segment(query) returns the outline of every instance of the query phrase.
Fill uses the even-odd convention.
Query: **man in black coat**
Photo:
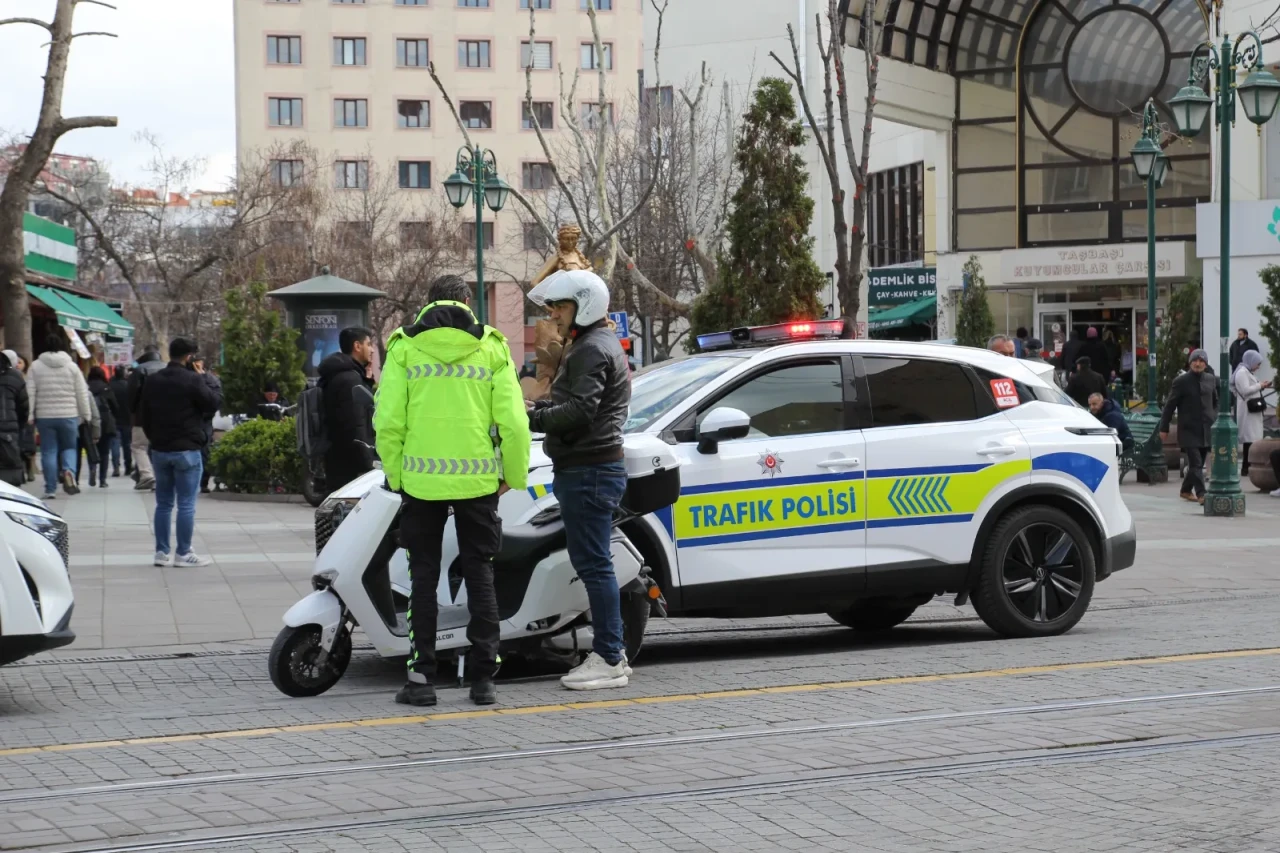
[[[1090,357],[1081,356],[1076,363],[1076,369],[1068,381],[1064,392],[1083,407],[1089,408],[1089,397],[1096,393],[1106,396],[1107,381],[1104,377],[1092,369]]]
[[[127,367],[118,367],[114,371],[108,387],[116,401],[117,411],[121,413],[117,426],[117,436],[111,448],[113,476],[119,476],[122,456],[124,473],[127,477],[132,474],[133,467],[132,456],[132,419],[128,375]]]
[[[374,403],[372,381],[368,375],[374,344],[372,330],[360,327],[342,329],[339,338],[340,351],[329,356],[318,366],[319,386],[323,392],[323,410],[330,447],[325,454],[325,482],[328,490],[333,491],[373,469],[374,432],[372,423]]]
[[[1203,349],[1196,349],[1190,355],[1190,370],[1174,379],[1158,429],[1163,439],[1167,439],[1171,421],[1176,411],[1178,422],[1178,444],[1188,457],[1188,472],[1183,482],[1180,494],[1183,499],[1203,504],[1205,489],[1203,470],[1210,445],[1210,430],[1216,418],[1218,403],[1218,384],[1212,374],[1207,371],[1208,355]]]
[[[1229,359],[1232,377],[1242,361],[1244,353],[1248,351],[1259,351],[1259,347],[1249,336],[1247,329],[1239,328],[1236,340],[1232,342],[1229,348]]]
[[[1088,327],[1086,337],[1081,347],[1077,358],[1084,357],[1089,358],[1092,369],[1108,381],[1112,378],[1113,371],[1117,368],[1110,364],[1110,357],[1105,345],[1100,338],[1096,327]]]
[[[25,467],[21,449],[21,430],[27,423],[30,414],[28,393],[23,375],[16,367],[11,365],[8,356],[0,353],[0,480],[20,488],[23,484]]]

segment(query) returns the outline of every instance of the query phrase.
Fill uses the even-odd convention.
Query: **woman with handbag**
[[[1236,418],[1240,442],[1242,446],[1242,476],[1247,476],[1249,468],[1248,456],[1251,444],[1263,438],[1264,413],[1266,408],[1263,391],[1272,385],[1270,380],[1260,381],[1254,376],[1263,363],[1263,357],[1256,351],[1246,351],[1232,378],[1232,382],[1236,396]]]

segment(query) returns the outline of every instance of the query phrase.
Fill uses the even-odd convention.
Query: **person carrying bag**
[[[1251,445],[1263,438],[1266,403],[1262,393],[1272,385],[1271,380],[1259,381],[1255,375],[1263,363],[1263,357],[1257,351],[1244,351],[1241,363],[1232,376],[1232,384],[1236,395],[1235,412],[1241,449],[1241,476],[1247,476],[1249,469],[1248,457]]]

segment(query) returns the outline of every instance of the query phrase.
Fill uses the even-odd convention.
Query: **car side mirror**
[[[718,407],[708,413],[698,428],[698,437],[697,450],[703,454],[714,454],[718,452],[720,441],[744,438],[750,433],[750,418],[744,411],[728,407]]]

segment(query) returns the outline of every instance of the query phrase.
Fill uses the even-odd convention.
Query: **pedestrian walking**
[[[1203,471],[1210,444],[1210,431],[1215,418],[1218,405],[1218,390],[1216,381],[1208,371],[1208,354],[1202,349],[1195,349],[1190,355],[1190,369],[1173,380],[1158,429],[1163,439],[1167,439],[1171,421],[1177,414],[1178,444],[1188,457],[1188,472],[1182,484],[1180,495],[1183,499],[1203,504],[1205,489]]]
[[[1132,450],[1134,443],[1132,433],[1124,417],[1121,407],[1113,400],[1106,397],[1102,394],[1095,392],[1088,397],[1088,407],[1095,417],[1105,425],[1115,430],[1126,452]]]
[[[1082,354],[1081,349],[1084,343],[1077,329],[1072,329],[1069,334],[1068,340],[1064,343],[1057,366],[1063,373],[1068,375],[1074,372],[1078,358]]]
[[[128,369],[122,366],[115,369],[109,383],[109,388],[116,401],[116,411],[118,415],[117,434],[111,445],[112,477],[120,477],[122,469],[125,476],[131,475],[133,470],[132,455],[132,427],[129,400]]]
[[[624,648],[619,592],[610,552],[613,518],[626,488],[627,476],[623,463],[622,430],[630,402],[631,390],[626,357],[617,338],[607,325],[609,290],[599,276],[588,270],[562,270],[540,282],[528,293],[531,301],[548,309],[565,344],[562,363],[552,383],[550,399],[528,404],[531,431],[545,433],[543,448],[553,465],[553,485],[565,527],[566,546],[573,566],[588,593],[594,638],[592,653],[560,680],[568,689],[585,690],[626,686],[631,674]]]
[[[55,499],[57,483],[61,482],[67,494],[74,495],[80,491],[74,475],[78,465],[79,425],[92,422],[92,402],[84,376],[68,352],[66,339],[58,332],[47,338],[45,352],[39,355],[30,368],[27,382],[30,405],[30,418],[38,430],[45,484],[44,499]]]
[[[215,412],[207,415],[204,420],[205,444],[201,447],[202,469],[200,485],[200,493],[210,493],[209,482],[213,473],[210,456],[212,444],[214,415],[221,406],[223,401],[221,378],[207,368],[204,357],[198,354],[192,357],[193,368],[215,397]]]
[[[323,395],[323,413],[330,447],[324,456],[326,486],[331,493],[374,468],[373,447],[374,441],[373,419],[374,407],[373,381],[368,375],[374,346],[372,330],[360,327],[342,329],[339,335],[339,352],[331,354],[318,366],[319,384]]]
[[[465,582],[470,619],[467,631],[472,701],[483,706],[497,701],[494,685],[500,630],[492,562],[501,545],[501,521],[497,511],[499,498],[507,489],[526,489],[531,440],[516,373],[505,338],[496,329],[479,323],[469,307],[470,287],[458,276],[444,276],[431,284],[428,304],[411,324],[397,330],[390,338],[375,417],[377,446],[389,488],[403,495],[401,535],[408,551],[411,581],[410,642],[407,682],[395,696],[396,703],[424,706],[435,705],[437,598],[444,528],[452,510],[459,549],[458,564]],[[502,460],[497,459],[491,430],[496,427]]]
[[[27,417],[21,420],[20,433],[20,447],[23,465],[23,482],[35,482],[37,474],[35,458],[37,453],[36,430]],[[3,350],[4,355],[17,372],[24,380],[24,389],[26,384],[26,377],[29,367],[29,362],[13,350]]]
[[[1089,398],[1094,392],[1107,397],[1107,381],[1103,376],[1092,369],[1091,358],[1082,355],[1076,362],[1076,369],[1068,381],[1065,391],[1070,397],[1083,407],[1089,408]]]
[[[1081,346],[1077,361],[1077,365],[1081,357],[1089,357],[1091,369],[1102,376],[1106,380],[1112,378],[1113,368],[1110,363],[1110,358],[1105,345],[1099,337],[1098,329],[1094,327],[1088,327],[1084,341]]]
[[[142,424],[141,411],[141,398],[143,389],[148,378],[164,369],[167,365],[160,356],[158,345],[147,345],[129,377],[129,409],[132,423],[131,434],[132,455],[136,476],[136,490],[147,491],[155,489],[156,481],[147,436]]]
[[[1015,348],[1014,356],[1019,359],[1024,358],[1026,354],[1027,342],[1029,338],[1029,331],[1024,327],[1019,327],[1016,329],[1014,342]]]
[[[1251,444],[1263,438],[1266,403],[1262,393],[1273,385],[1270,380],[1259,381],[1255,375],[1263,363],[1263,358],[1257,350],[1244,350],[1240,364],[1232,374],[1232,386],[1235,397],[1235,414],[1238,427],[1238,435],[1242,450],[1241,477],[1249,474],[1249,453]]]
[[[175,338],[169,348],[170,361],[162,370],[150,374],[143,385],[138,414],[150,449],[154,471],[156,502],[154,525],[156,546],[155,566],[168,566],[170,561],[170,525],[175,502],[177,506],[177,543],[173,566],[194,567],[209,565],[210,559],[198,555],[192,550],[196,505],[202,470],[201,448],[206,444],[205,420],[217,410],[218,400],[201,375],[201,368],[191,362],[197,348],[195,342],[182,338]]]
[[[29,418],[29,398],[25,380],[17,366],[17,355],[9,349],[0,354],[0,480],[20,488],[25,480],[25,466],[23,458],[21,433]]]
[[[101,366],[94,366],[89,371],[88,386],[99,415],[100,424],[96,446],[97,454],[97,467],[90,467],[89,485],[107,488],[107,472],[111,455],[111,448],[117,437],[119,426],[127,420],[120,410],[114,394],[110,389],[105,372]]]
[[[1228,354],[1230,367],[1233,375],[1242,362],[1245,353],[1250,351],[1259,352],[1259,347],[1249,336],[1247,329],[1241,327],[1237,333],[1237,337],[1230,345]]]

